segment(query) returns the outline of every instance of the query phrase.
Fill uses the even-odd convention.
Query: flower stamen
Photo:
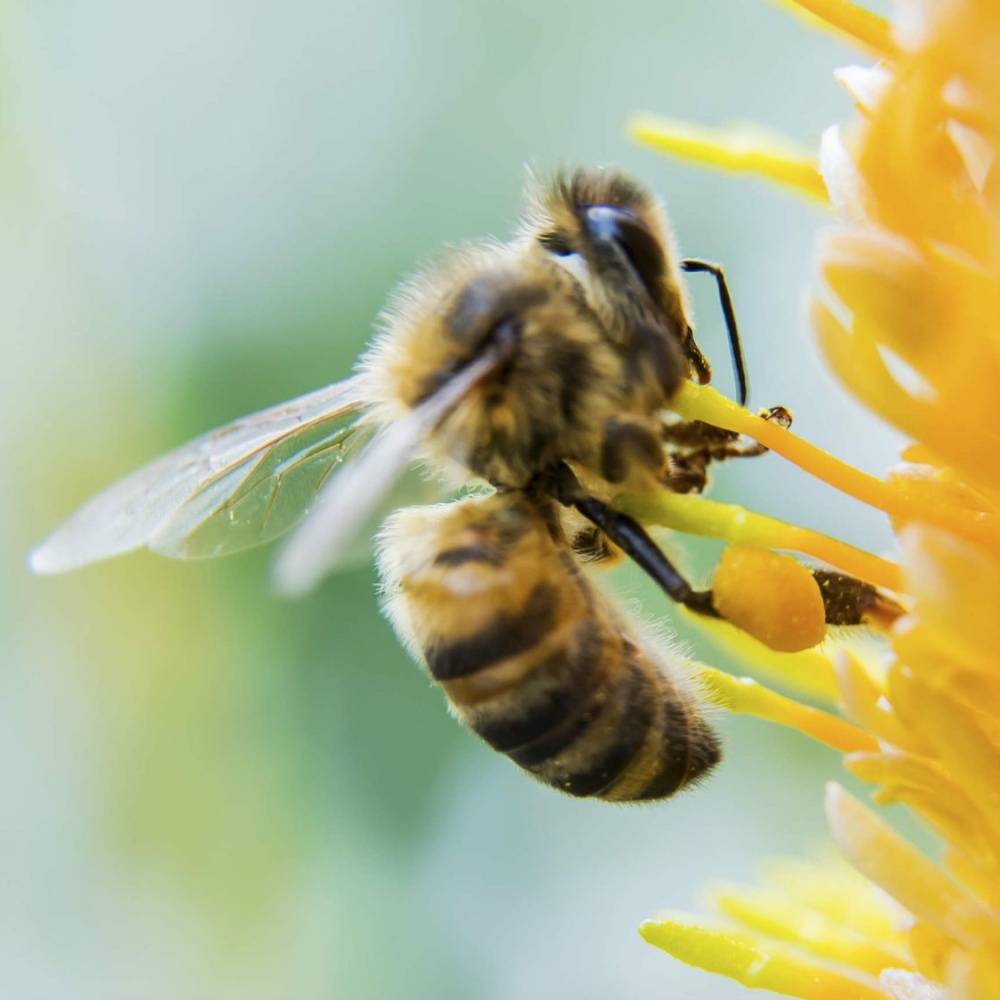
[[[828,195],[819,171],[817,157],[788,139],[755,125],[740,123],[713,129],[674,119],[646,114],[633,117],[626,128],[635,140],[656,150],[689,161],[733,172],[755,174],[805,195],[810,199],[829,204]]]
[[[671,404],[672,409],[685,419],[700,420],[753,438],[807,472],[844,493],[887,513],[899,522],[922,521],[978,543],[1000,548],[1000,519],[989,512],[958,508],[950,504],[934,504],[926,494],[914,495],[901,488],[898,482],[889,483],[863,472],[772,422],[750,413],[709,387],[686,382]],[[863,579],[870,579],[863,574],[847,569]]]
[[[824,26],[841,34],[880,57],[891,57],[895,51],[890,24],[883,18],[846,0],[775,0],[779,4],[800,15],[804,13]]]
[[[791,550],[820,560],[844,572],[877,586],[900,593],[905,591],[902,572],[896,564],[818,532],[750,511],[740,506],[712,501],[700,496],[661,491],[647,494],[627,494],[615,498],[614,506],[646,523],[658,525],[689,534],[719,538],[731,543],[769,549]],[[763,424],[768,422],[753,418]]]

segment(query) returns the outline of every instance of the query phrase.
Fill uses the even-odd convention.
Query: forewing
[[[319,496],[316,508],[306,522],[292,535],[276,562],[274,578],[278,589],[290,595],[300,594],[314,587],[338,560],[344,547],[360,529],[368,513],[381,504],[412,459],[419,445],[464,398],[476,384],[496,369],[507,358],[503,347],[486,351],[454,376],[439,390],[404,416],[382,429],[362,455],[329,483]]]
[[[291,527],[304,513],[328,476],[369,429],[363,419],[366,403],[364,378],[356,376],[255,414],[204,435],[130,474],[89,501],[30,554],[29,565],[37,572],[61,572],[145,546],[175,557],[188,558],[226,554],[267,541]]]
[[[306,515],[328,476],[368,440],[375,429],[356,418],[352,420],[323,421],[279,441],[258,455],[209,483],[183,504],[158,530],[148,544],[153,551],[176,558],[203,558],[232,553],[264,543],[284,534]]]

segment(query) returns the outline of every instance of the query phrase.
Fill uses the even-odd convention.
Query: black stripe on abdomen
[[[517,690],[510,693],[501,701],[487,703],[482,712],[469,722],[470,728],[495,749],[508,754],[541,739],[567,721],[576,717],[589,696],[595,673],[601,662],[603,649],[601,632],[590,620],[583,620],[574,630],[566,645],[537,665]]]
[[[606,677],[577,715],[544,737],[511,754],[511,759],[543,781],[569,794],[580,797],[599,795],[619,778],[645,742],[653,719],[652,690],[645,672],[639,664],[629,661],[616,676]]]
[[[679,698],[676,693],[664,705],[664,715],[661,725],[660,769],[648,784],[634,796],[636,801],[649,801],[668,797],[684,785],[698,780],[721,760],[721,746],[718,739],[701,716],[697,714]]]
[[[447,681],[469,676],[504,660],[518,656],[537,645],[554,627],[559,594],[556,587],[543,582],[536,585],[529,595],[523,608],[515,613],[499,613],[486,627],[467,637],[450,643],[431,644],[423,651],[431,676],[438,681]]]
[[[434,565],[454,567],[466,565],[470,563],[479,563],[497,567],[504,565],[505,555],[499,552],[496,546],[485,542],[478,542],[444,550],[437,555],[434,560]]]

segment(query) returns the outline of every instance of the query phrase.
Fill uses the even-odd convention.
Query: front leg
[[[663,480],[664,484],[676,493],[703,493],[708,481],[708,468],[711,463],[734,458],[756,457],[769,451],[766,447],[754,441],[748,442],[736,433],[699,421],[681,421],[663,426],[662,436],[667,445],[669,464],[667,473]],[[785,407],[777,406],[760,414],[763,419],[775,422],[786,429],[791,425],[792,415]]]

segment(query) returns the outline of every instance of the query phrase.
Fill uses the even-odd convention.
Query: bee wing
[[[447,381],[444,386],[402,417],[383,428],[362,455],[328,484],[319,497],[315,513],[291,536],[274,566],[274,581],[279,590],[289,595],[301,594],[315,586],[336,562],[344,546],[360,529],[367,514],[382,503],[403,471],[411,461],[418,446],[461,402],[474,387],[507,359],[509,348],[505,346],[483,353]]]
[[[193,558],[225,554],[262,543],[286,531],[307,512],[309,504],[329,475],[372,429],[363,419],[367,404],[364,377],[358,375],[214,430],[137,470],[88,501],[29,555],[29,565],[35,572],[62,572],[144,546],[176,558]]]

